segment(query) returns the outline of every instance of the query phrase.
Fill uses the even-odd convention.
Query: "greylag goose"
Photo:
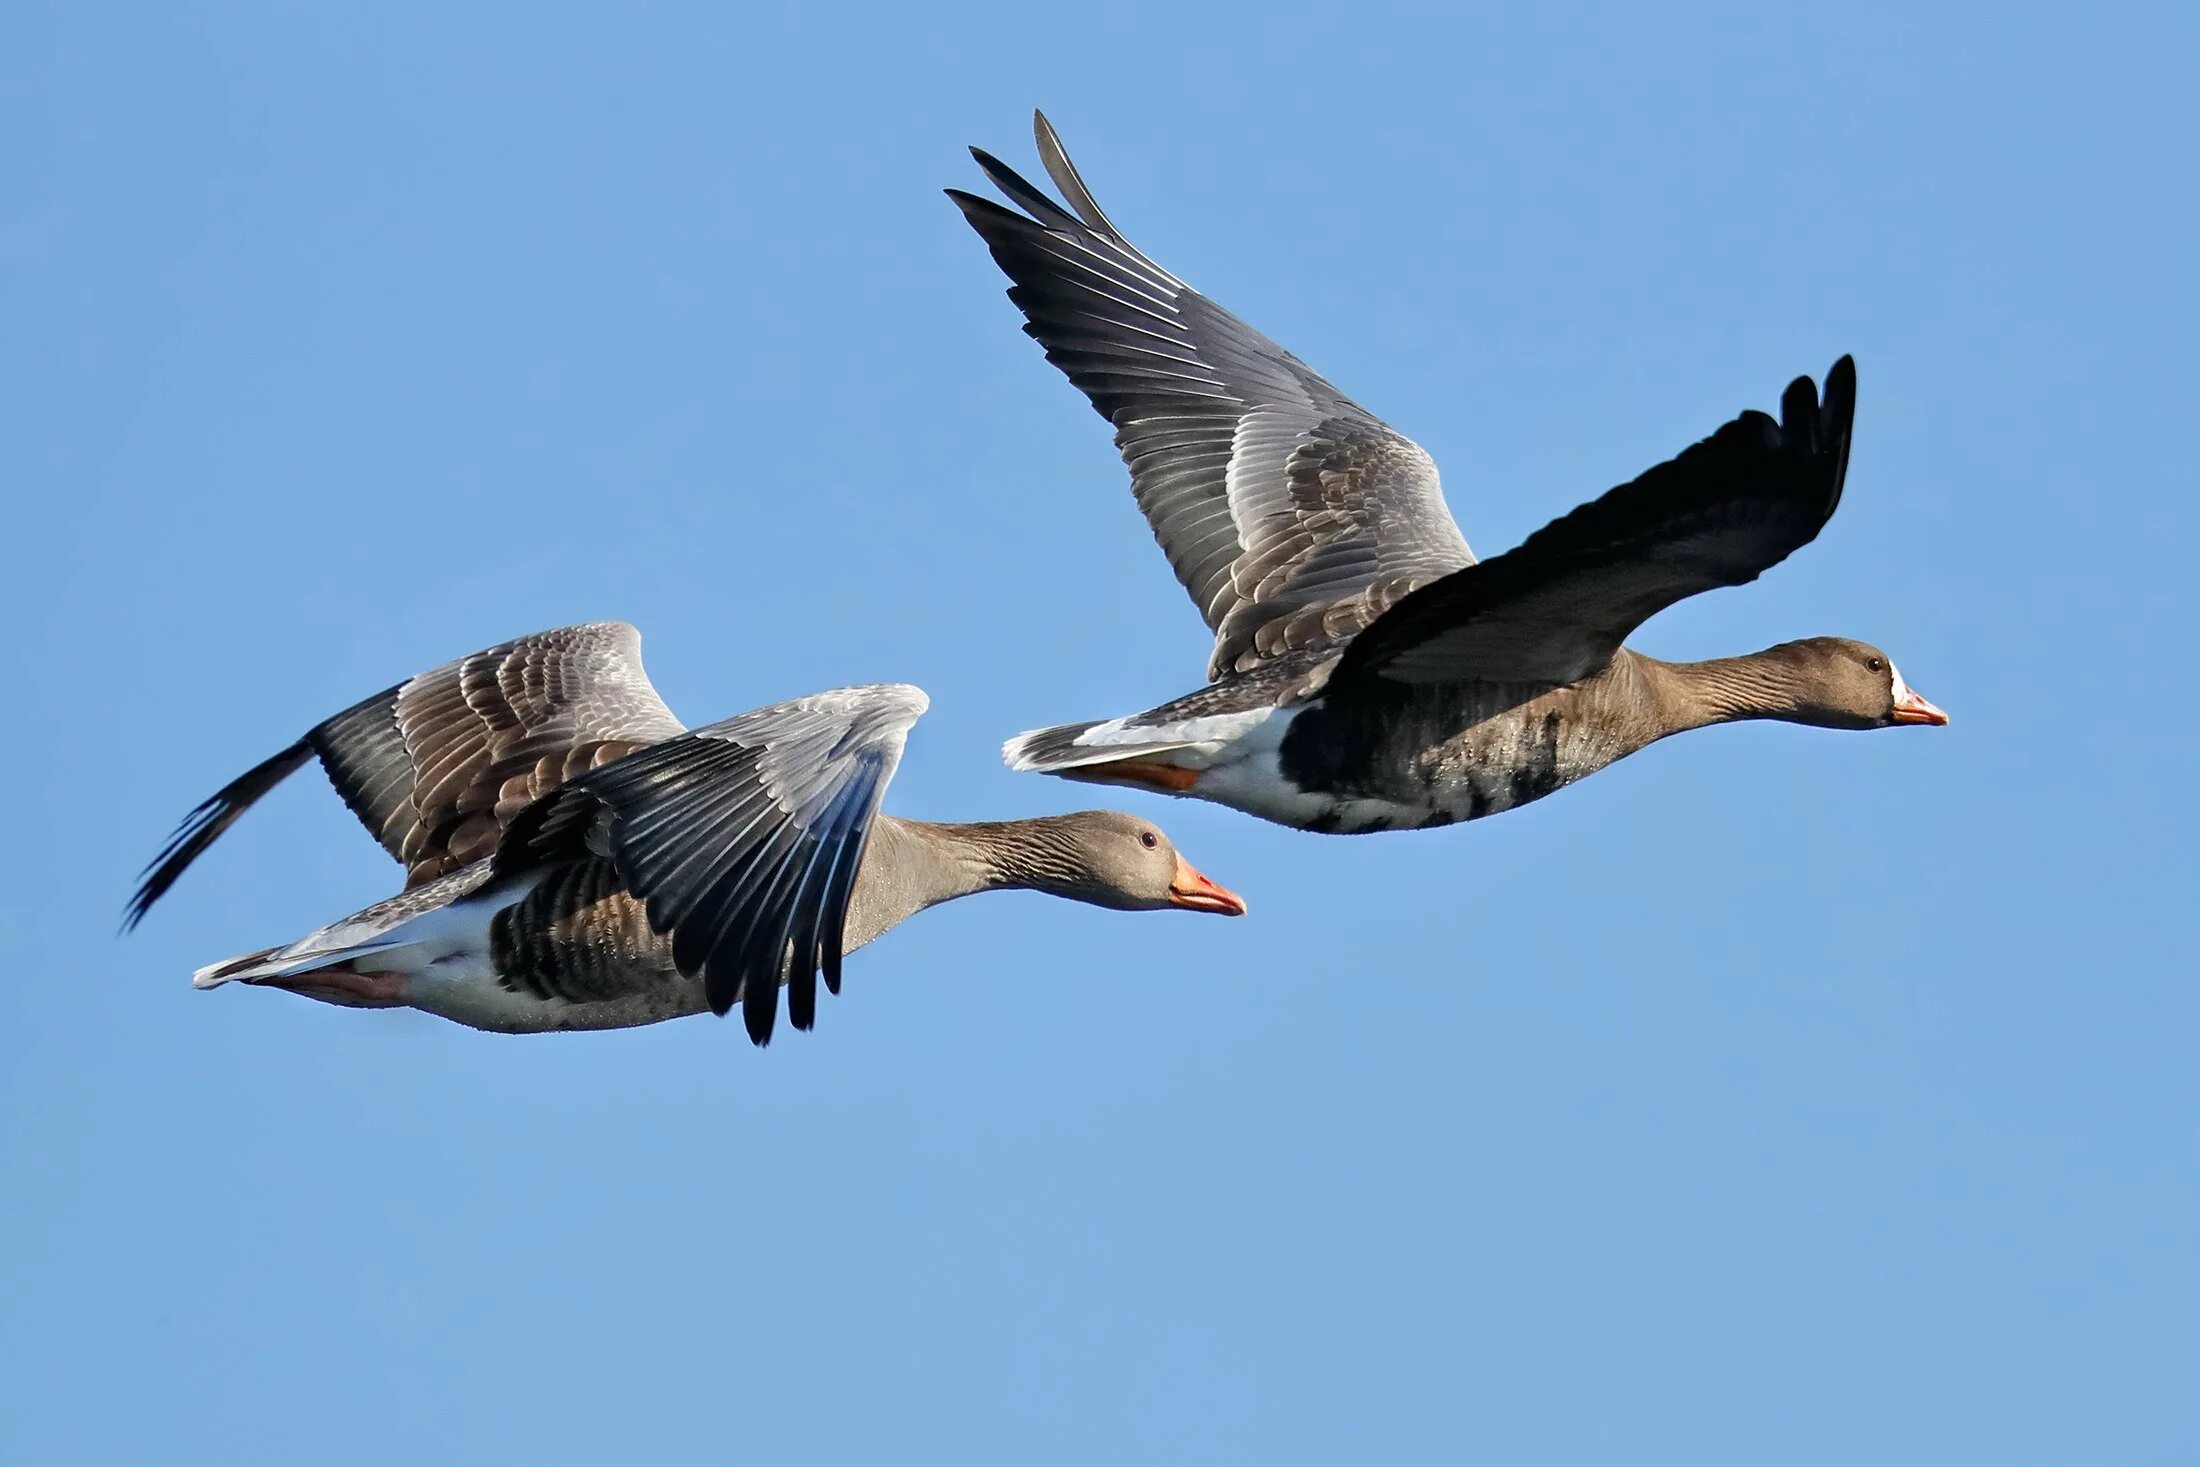
[[[1113,426],[1140,509],[1215,638],[1204,688],[1139,714],[1028,731],[1003,748],[1010,767],[1209,800],[1300,829],[1350,833],[1444,825],[1522,806],[1673,733],[1744,718],[1850,729],[1946,723],[1946,715],[1909,688],[1885,652],[1846,638],[1807,638],[1746,656],[1698,663],[1663,663],[1622,646],[1640,623],[1686,596],[1750,581],[1814,538],[1840,502],[1856,389],[1849,357],[1828,372],[1823,397],[1807,377],[1786,388],[1778,420],[1749,410],[1675,458],[1549,524],[1512,551],[1478,564],[1448,511],[1429,455],[1280,347],[1176,278],[1131,244],[1102,213],[1043,115],[1035,118],[1038,152],[1067,209],[984,151],[971,149],[985,175],[1022,213],[958,190],[947,190],[1008,277],[1028,333]]]
[[[479,1029],[513,1032],[629,1027],[740,1004],[752,1040],[769,1042],[782,983],[794,1027],[812,1027],[818,974],[838,993],[841,958],[924,908],[975,892],[1027,888],[1106,907],[1243,914],[1244,902],[1191,867],[1151,822],[1107,811],[985,824],[929,824],[878,813],[909,729],[929,704],[917,687],[887,684],[825,691],[686,731],[646,679],[633,627],[608,621],[525,636],[419,675],[335,715],[198,806],[150,865],[125,914],[132,928],[186,869],[262,795],[314,757],[346,803],[407,873],[403,892],[296,941],[200,969],[197,987],[256,983],[351,1007],[411,1006]]]

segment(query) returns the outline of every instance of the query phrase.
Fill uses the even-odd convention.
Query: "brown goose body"
[[[1623,648],[1598,672],[1563,685],[1488,683],[1398,689],[1386,697],[1330,700],[1316,695],[1291,712],[1276,754],[1277,783],[1319,794],[1320,807],[1290,823],[1325,834],[1439,827],[1513,810],[1565,788],[1666,737],[1724,723],[1765,719],[1855,729],[1931,720],[1914,694],[1897,707],[1900,674],[1874,648],[1844,639],[1820,637],[1739,658],[1672,664]]]
[[[265,984],[345,1006],[417,1008],[477,1028],[509,1033],[628,1027],[740,1005],[752,1038],[768,1040],[782,986],[796,1027],[813,1022],[818,977],[837,992],[840,958],[928,906],[985,890],[1031,889],[1107,907],[1242,913],[1244,903],[1194,870],[1150,821],[1108,811],[961,826],[895,819],[876,808],[925,697],[902,684],[833,690],[681,733],[640,672],[637,634],[620,624],[600,624],[525,637],[423,675],[338,715],[201,805],[150,869],[130,911],[134,922],[251,803],[312,755],[411,875],[404,892],[291,943],[199,970],[197,985]],[[489,851],[452,870],[455,852]]]
[[[1206,687],[1139,714],[1028,731],[1003,748],[1010,767],[1214,801],[1298,828],[1346,833],[1443,825],[1517,808],[1669,734],[1715,722],[1763,717],[1852,729],[1947,720],[1908,689],[1883,652],[1844,638],[1818,638],[1705,664],[1664,664],[1625,649],[1624,639],[1657,611],[1708,589],[1745,584],[1815,538],[1840,502],[1854,424],[1855,366],[1844,356],[1818,385],[1799,377],[1783,393],[1778,417],[1746,411],[1679,455],[1549,524],[1511,552],[1478,562],[1450,515],[1430,456],[1277,344],[1187,285],[1129,242],[1102,211],[1042,116],[1036,142],[1059,201],[978,149],[979,166],[1015,208],[948,191],[1011,282],[1027,332],[1112,425],[1140,510],[1213,635]]]
[[[671,935],[653,928],[646,907],[608,857],[589,857],[551,868],[535,886],[488,917],[485,967],[447,963],[409,982],[398,1001],[474,1027],[502,1033],[626,1028],[709,1012],[711,1005],[703,979],[680,972]],[[857,869],[840,946],[843,955],[858,950],[921,911],[950,900],[989,891],[1032,890],[1095,902],[1106,894],[1081,853],[1095,827],[1113,830],[1130,842],[1152,829],[1131,817],[1093,811],[1082,815],[966,825],[917,822],[880,814]],[[1177,893],[1167,904],[1216,911],[1242,911],[1242,903],[1186,867],[1174,872],[1161,890]],[[488,861],[446,890],[476,890],[489,879]],[[1163,846],[1155,864],[1174,856]]]
[[[1654,685],[1640,661],[1630,657],[1579,683],[1556,688],[1534,685],[1412,689],[1381,699],[1313,699],[1293,714],[1276,753],[1276,781],[1312,795],[1320,807],[1293,825],[1326,834],[1444,826],[1516,809],[1597,772],[1678,728],[1664,727]]]

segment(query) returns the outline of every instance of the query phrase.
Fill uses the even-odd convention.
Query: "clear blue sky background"
[[[2200,1003],[2191,960],[2195,23],[2188,8],[1663,7],[1502,6],[786,7],[104,7],[31,3],[0,18],[0,377],[10,821],[0,856],[0,1458],[13,1462],[1195,1461],[2164,1464],[2200,1455]],[[1431,449],[1470,540],[1488,554],[1851,350],[1862,402],[1846,504],[1821,540],[1757,586],[1689,602],[1638,639],[1661,656],[1719,655],[1819,631],[1877,640],[1956,722],[1938,735],[1740,727],[1675,740],[1526,812],[1429,835],[1329,840],[1124,793],[1255,908],[1242,924],[989,897],[931,914],[860,955],[816,1031],[758,1053],[726,1022],[530,1041],[186,982],[194,965],[292,935],[388,891],[394,872],[313,776],[265,802],[130,940],[113,929],[136,869],[192,803],[329,712],[402,675],[515,633],[593,617],[637,621],[658,686],[694,722],[827,685],[907,678],[933,693],[889,807],[949,819],[1075,809],[1093,792],[1002,771],[996,741],[1032,723],[1126,711],[1193,685],[1205,639],[1136,516],[1103,425],[1019,333],[995,270],[937,189],[974,180],[969,141],[1027,165],[1029,108],[1046,106],[1115,219],[1158,258],[1293,348]]]

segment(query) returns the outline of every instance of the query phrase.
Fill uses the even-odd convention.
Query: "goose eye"
[[[1885,671],[1885,662],[1880,658],[1875,656],[1867,659],[1867,666],[1870,671],[1876,672]]]
[[[1157,835],[1151,831],[1141,832],[1140,838],[1141,844],[1148,849],[1157,849],[1158,841]]]

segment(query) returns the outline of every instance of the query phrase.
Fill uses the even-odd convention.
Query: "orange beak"
[[[1950,722],[1948,714],[1926,699],[1905,688],[1893,706],[1893,719],[1896,724],[1944,726]]]
[[[1237,916],[1245,915],[1248,907],[1241,897],[1214,882],[1179,856],[1175,875],[1169,888],[1168,897],[1170,904],[1188,909]]]

